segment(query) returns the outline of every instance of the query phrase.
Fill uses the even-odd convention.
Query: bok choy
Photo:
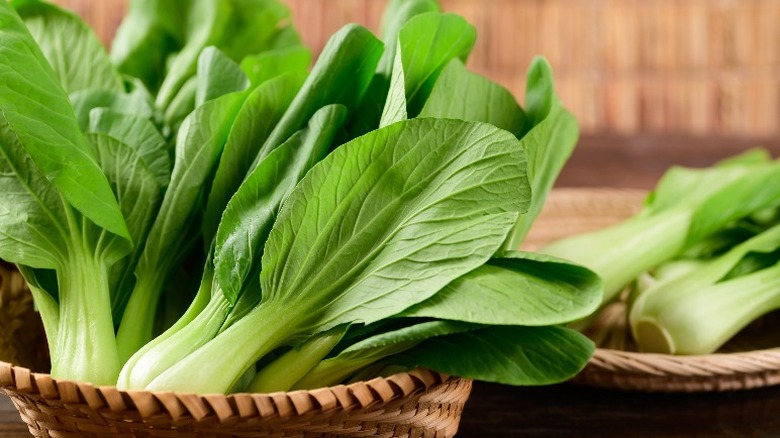
[[[674,167],[667,172],[647,199],[642,212],[636,216],[609,228],[560,240],[544,247],[539,251],[585,265],[599,274],[605,283],[604,302],[612,301],[624,287],[641,273],[677,256],[687,248],[714,234],[736,220],[776,205],[780,196],[780,162],[774,162],[751,153],[706,169]]]
[[[468,70],[465,63],[475,45],[476,31],[460,16],[442,13],[432,0],[393,0],[384,16],[381,40],[360,25],[348,24],[334,34],[314,64],[288,20],[289,10],[276,0],[134,0],[108,55],[78,17],[42,1],[0,2],[0,258],[16,264],[30,286],[47,333],[54,377],[136,389],[196,392],[273,391],[326,385],[417,366],[506,384],[535,385],[563,381],[581,370],[594,350],[593,343],[564,324],[589,315],[601,303],[602,283],[594,272],[559,258],[516,251],[576,141],[579,129],[554,92],[551,67],[540,57],[530,65],[524,109],[504,87]],[[60,49],[66,37],[74,44],[73,57]]]
[[[780,217],[777,213],[780,205],[780,161],[772,160],[765,150],[755,149],[724,160],[708,168],[673,167],[663,177],[647,198],[644,207],[637,215],[605,229],[566,238],[542,248],[543,252],[583,263],[598,273],[605,283],[605,304],[623,290],[632,340],[639,351],[668,354],[703,355],[715,352],[758,318],[780,308],[778,260],[780,256]]]

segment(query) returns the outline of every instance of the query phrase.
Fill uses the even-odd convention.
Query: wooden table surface
[[[582,387],[569,384],[532,388],[518,388],[477,382],[464,414],[458,438],[506,437],[643,437],[755,437],[780,436],[780,387],[740,392],[712,394],[649,394]],[[649,189],[668,166],[675,163],[693,166],[703,166],[756,145],[767,146],[775,156],[780,156],[780,140],[763,140],[736,138],[690,138],[682,136],[648,136],[625,138],[610,136],[585,136],[557,183],[562,187],[616,187]],[[24,425],[8,400],[0,395],[0,438],[29,436]]]

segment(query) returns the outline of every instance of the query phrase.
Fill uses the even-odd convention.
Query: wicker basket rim
[[[137,412],[142,419],[168,415],[173,421],[190,418],[197,422],[213,416],[221,423],[227,423],[233,420],[250,418],[267,419],[273,418],[280,419],[365,409],[430,390],[440,385],[451,384],[457,380],[470,381],[460,377],[447,375],[422,368],[359,382],[316,389],[269,393],[203,394],[137,390],[122,391],[113,386],[96,386],[89,383],[55,379],[48,374],[34,372],[27,368],[0,361],[0,392],[10,392],[40,398],[45,401],[77,405],[87,405],[90,409],[100,412]]]
[[[754,373],[769,371],[775,371],[780,372],[780,347],[766,349],[724,353],[715,353],[703,355],[676,355],[656,353],[648,353],[602,348],[597,348],[590,365],[599,364],[604,367],[619,368],[627,370],[636,370],[659,375],[670,374],[683,374],[693,376],[711,376],[715,374],[731,374]]]

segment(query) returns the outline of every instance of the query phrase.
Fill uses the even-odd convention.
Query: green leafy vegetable
[[[293,46],[285,49],[271,50],[255,55],[245,57],[241,63],[241,68],[249,79],[253,87],[256,87],[271,79],[289,72],[302,72],[307,71],[311,63],[312,54],[310,50],[304,47],[297,47]]]
[[[514,137],[489,125],[446,120],[422,119],[399,123],[367,135],[337,149],[308,174],[286,202],[266,244],[261,275],[262,301],[249,314],[152,381],[147,389],[180,389],[201,381],[199,392],[227,392],[254,362],[277,347],[299,338],[304,334],[320,332],[345,323],[370,323],[393,315],[414,304],[425,300],[452,280],[484,263],[495,251],[528,199],[522,151]],[[192,377],[213,366],[221,368],[221,377],[206,380]],[[258,335],[253,328],[273,314],[277,322]],[[417,271],[414,281],[397,273]],[[323,196],[324,190],[335,190],[335,195]]]
[[[152,121],[147,118],[135,115],[120,113],[108,108],[96,108],[90,112],[90,122],[89,131],[92,132],[105,134],[122,142],[133,149],[161,187],[167,187],[170,179],[171,165],[167,142]]]
[[[555,96],[550,66],[538,58],[530,68],[525,112],[505,88],[467,70],[464,63],[475,43],[475,29],[459,16],[441,13],[433,0],[392,0],[384,16],[382,42],[362,26],[347,25],[333,35],[310,70],[311,55],[292,26],[288,8],[277,0],[133,0],[108,57],[94,35],[74,14],[37,0],[0,1],[0,168],[0,258],[16,264],[28,282],[46,329],[54,377],[128,389],[160,389],[192,392],[273,391],[368,377],[374,368],[422,365],[464,376],[517,384],[561,382],[581,369],[592,352],[592,343],[573,331],[555,326],[588,315],[600,302],[602,284],[592,271],[557,258],[510,251],[524,236],[577,138],[576,124]],[[708,235],[729,218],[761,212],[763,219],[742,225],[753,234],[773,220],[774,204],[765,199],[718,213],[702,203],[707,218],[688,212],[695,235]],[[742,279],[766,268],[768,261],[751,253],[727,274]],[[723,165],[732,169],[768,162],[756,155]],[[719,244],[714,238],[696,249],[700,253]],[[669,194],[660,190],[657,205],[667,204]],[[769,171],[753,188],[775,175]]]
[[[761,162],[756,164],[734,162],[706,169],[673,168],[665,175],[649,198],[643,212],[633,218],[606,229],[561,240],[543,248],[543,252],[583,264],[598,273],[605,282],[605,302],[610,301],[623,287],[640,274],[679,254],[688,246],[696,243],[736,220],[776,204],[780,194],[780,163]]]
[[[780,306],[776,287],[780,280],[775,256],[767,268],[748,271],[741,275],[733,276],[734,269],[753,253],[771,253],[780,248],[780,227],[774,227],[736,246],[721,256],[681,275],[657,283],[638,296],[633,302],[630,313],[630,321],[633,334],[641,350],[671,354],[708,354],[713,352],[740,330],[759,316]]]
[[[513,96],[509,91],[479,75],[468,71],[460,59],[453,59],[443,70],[421,112],[418,117],[428,117],[449,118],[485,122],[513,133],[520,133],[524,125],[524,113]]]
[[[304,125],[318,109],[330,104],[340,104],[348,108],[353,108],[359,103],[369,84],[382,50],[381,42],[366,29],[360,26],[352,24],[343,27],[329,39],[311,73],[282,118],[271,133],[261,148],[250,169],[257,167],[262,159],[279,146]]]
[[[592,272],[580,266],[570,264],[558,259],[530,253],[506,252],[454,281],[428,300],[405,311],[403,316],[420,317],[429,317],[448,320],[456,320],[482,324],[538,326],[561,324],[585,317],[597,309],[601,301],[602,285],[600,279]]]
[[[448,374],[468,376],[481,380],[514,385],[542,385],[560,382],[579,372],[594,352],[594,345],[583,335],[571,329],[556,326],[536,327],[508,326],[493,326],[469,332],[429,339],[415,347],[393,358],[393,362],[412,367],[422,366]]]
[[[230,198],[237,190],[243,181],[260,149],[289,106],[305,80],[305,74],[290,72],[264,82],[255,89],[247,98],[236,118],[229,134],[208,195],[206,210],[204,214],[203,231],[205,241],[210,243],[215,234],[224,209]]]
[[[198,74],[198,78],[195,103],[196,107],[208,101],[229,93],[238,92],[246,89],[249,85],[248,79],[238,64],[214,47],[207,47],[202,52],[199,58]]]
[[[448,321],[418,322],[403,328],[378,333],[363,340],[353,343],[333,357],[326,359],[319,363],[301,379],[286,387],[276,387],[281,390],[298,389],[311,389],[333,385],[344,381],[366,367],[395,354],[401,353],[418,345],[427,339],[477,329],[477,325],[465,323]],[[265,389],[259,385],[252,385],[252,389]]]
[[[64,91],[57,81],[56,76],[19,18],[10,5],[4,4],[0,9],[2,40],[0,55],[5,61],[0,66],[0,77],[4,86],[0,87],[0,99],[3,103],[2,112],[10,134],[15,136],[37,167],[57,188],[70,203],[90,220],[121,237],[129,237],[127,230],[113,194],[76,122],[73,110]]]
[[[383,111],[380,126],[386,126],[394,122],[417,116],[422,109],[439,75],[451,60],[458,58],[465,60],[473,47],[476,37],[476,30],[461,17],[454,14],[426,13],[412,17],[403,27],[399,33],[388,98]]]
[[[201,291],[210,290],[211,300],[196,317],[186,313],[183,319],[191,320],[169,332],[166,339],[155,344],[154,348],[146,348],[130,360],[123,371],[120,386],[131,388],[145,386],[161,373],[210,340],[224,326],[229,326],[228,315],[233,307],[238,307],[240,312],[246,306],[251,307],[261,299],[257,281],[261,267],[262,249],[281,205],[307,170],[323,158],[330,148],[331,142],[344,119],[345,109],[337,104],[323,108],[315,114],[306,129],[301,131],[268,156],[241,186],[225,209],[215,240],[213,263],[207,263],[206,272],[214,271],[214,276],[204,276],[204,281],[214,281],[211,285],[201,285]]]
[[[126,360],[145,343],[151,340],[155,310],[166,282],[182,262],[186,253],[198,240],[197,223],[193,224],[203,204],[204,189],[213,173],[233,122],[244,100],[244,96],[240,93],[227,95],[202,105],[186,119],[179,132],[177,140],[176,158],[170,183],[152,227],[135,271],[137,281],[124,312],[117,336],[118,346],[122,360]]]
[[[115,92],[124,92],[124,84],[116,68],[111,62],[102,45],[93,32],[77,15],[59,8],[55,5],[39,1],[18,1],[13,3],[27,28],[30,32],[56,73],[58,81],[68,94],[87,89],[98,89]],[[69,56],[62,56],[65,52]]]

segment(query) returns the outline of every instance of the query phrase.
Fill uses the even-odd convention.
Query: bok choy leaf
[[[6,60],[0,66],[0,175],[0,230],[0,258],[26,267],[24,273],[38,273],[32,269],[55,270],[57,275],[57,301],[59,314],[55,316],[53,301],[47,298],[41,301],[47,320],[45,326],[53,330],[49,341],[52,348],[52,376],[109,385],[115,380],[119,364],[114,338],[108,274],[110,267],[131,250],[130,234],[111,185],[99,166],[94,152],[80,130],[66,93],[39,48],[10,4],[3,1],[0,5],[0,56]],[[38,294],[53,292],[53,287],[36,287]],[[32,285],[42,286],[38,279],[28,275]]]
[[[264,245],[282,204],[304,174],[327,154],[336,133],[345,119],[346,109],[338,104],[323,108],[314,115],[307,128],[297,133],[283,145],[266,157],[241,186],[226,208],[215,239],[213,258],[207,263],[206,272],[213,271],[203,279],[214,284],[201,285],[201,291],[209,289],[211,296],[209,303],[195,317],[186,313],[184,318],[192,321],[177,325],[163,335],[164,339],[141,351],[129,360],[120,377],[119,387],[138,388],[143,387],[165,370],[208,341],[224,326],[229,326],[228,315],[235,306],[241,315],[260,300],[260,291],[258,282]]]
[[[257,307],[213,339],[157,377],[146,388],[177,390],[201,381],[199,392],[228,392],[257,360],[277,347],[300,341],[306,334],[324,331],[342,324],[369,323],[387,318],[433,295],[446,284],[485,262],[497,249],[529,197],[522,150],[514,136],[489,125],[450,120],[422,119],[405,121],[371,133],[338,148],[309,172],[285,203],[266,243],[261,276],[262,299]],[[203,379],[192,377],[218,366],[221,375]],[[413,279],[401,272],[415,272]],[[271,317],[275,324],[263,324]],[[264,326],[262,333],[257,333],[257,326]]]

